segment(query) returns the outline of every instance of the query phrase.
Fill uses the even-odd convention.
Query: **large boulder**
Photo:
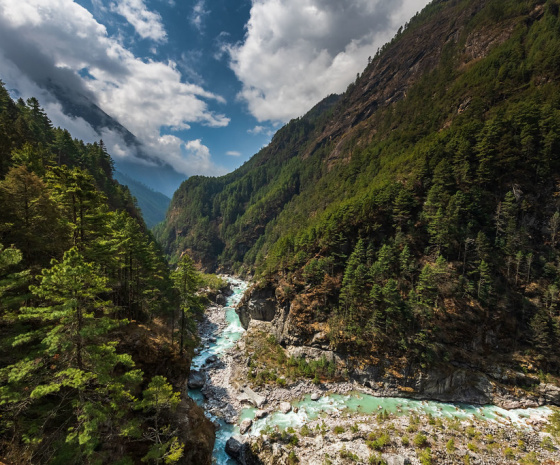
[[[406,457],[399,455],[387,455],[383,454],[383,458],[385,461],[387,465],[410,465],[410,460]]]
[[[257,288],[255,287],[248,291],[239,304],[236,309],[236,311],[239,316],[242,326],[247,329],[251,319],[265,321],[269,322],[273,320],[276,314],[278,305],[275,294],[275,289],[272,285],[268,285],[262,288]]]
[[[205,385],[206,381],[206,374],[200,371],[196,370],[191,370],[189,376],[188,381],[188,385],[189,389],[200,389]]]
[[[242,451],[245,445],[244,439],[241,435],[236,435],[229,438],[226,443],[225,448],[225,452],[230,456],[235,459],[239,461],[242,455]]]
[[[260,395],[255,392],[249,387],[241,388],[241,392],[238,397],[238,402],[247,402],[254,406],[258,408],[262,407],[267,401],[266,397]]]
[[[240,432],[241,434],[245,434],[251,428],[252,424],[252,420],[247,418],[240,423]]]
[[[211,355],[206,359],[205,364],[208,364],[215,363],[218,359],[217,355]]]
[[[250,441],[241,435],[234,435],[228,439],[225,446],[225,450],[228,455],[237,461],[240,465],[262,465],[262,461],[252,452]]]
[[[280,412],[285,414],[289,413],[292,409],[292,407],[290,403],[288,402],[281,402],[279,406],[279,408]]]

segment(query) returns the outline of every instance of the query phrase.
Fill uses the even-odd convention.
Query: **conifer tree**
[[[188,254],[184,253],[179,262],[175,271],[172,276],[176,288],[179,294],[180,298],[180,353],[183,354],[185,337],[185,333],[187,328],[187,320],[200,308],[201,304],[196,294],[200,281],[199,275],[196,271],[193,260]]]

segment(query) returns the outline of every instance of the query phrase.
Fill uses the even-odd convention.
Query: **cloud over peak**
[[[191,154],[174,135],[171,141],[161,133],[188,129],[191,124],[196,123],[212,127],[224,127],[230,123],[225,115],[209,110],[209,101],[224,103],[224,99],[198,85],[185,82],[175,62],[139,58],[121,44],[119,40],[109,35],[105,26],[97,22],[91,13],[71,0],[0,0],[0,76],[10,88],[16,88],[24,97],[37,96],[46,108],[49,104],[55,111],[51,117],[56,125],[83,125],[80,134],[91,135],[92,130],[83,119],[65,118],[56,103],[58,99],[54,87],[77,98],[86,99],[117,120],[140,139],[150,152],[186,175],[199,174],[214,174],[209,152],[204,160],[200,156],[195,164],[180,162]],[[166,37],[159,15],[150,13],[142,0],[124,0],[112,5],[133,24],[140,35],[161,41]],[[114,141],[115,151],[123,156],[134,157],[134,149],[127,152],[125,143]]]
[[[253,0],[246,36],[243,42],[230,47],[231,67],[243,85],[239,97],[247,103],[250,112],[260,121],[285,121],[303,114],[328,94],[342,92],[355,77],[366,66],[368,57],[375,54],[377,48],[391,38],[403,21],[427,4],[429,0],[397,0],[390,2],[382,0]]]

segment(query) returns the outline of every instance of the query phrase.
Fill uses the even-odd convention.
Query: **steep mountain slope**
[[[147,227],[151,228],[165,219],[165,213],[171,200],[162,193],[154,191],[147,186],[123,173],[116,171],[114,174],[115,179],[129,188],[131,193],[136,199]]]
[[[438,365],[439,373],[461,367],[484,374],[507,389],[533,387],[558,375],[559,301],[558,207],[560,153],[560,29],[558,1],[439,0],[431,4],[373,58],[365,70],[342,96],[331,96],[303,117],[290,122],[276,134],[271,143],[237,171],[220,178],[190,178],[174,195],[165,223],[156,234],[172,258],[187,250],[204,266],[254,273],[259,283],[240,310],[245,325],[252,318],[272,320],[277,340],[285,345],[307,345],[344,354],[350,370],[357,373],[365,360],[374,379],[393,370],[402,389],[423,390],[419,374]],[[518,373],[514,376],[504,375],[504,365]],[[491,395],[482,393],[480,400],[491,400]]]

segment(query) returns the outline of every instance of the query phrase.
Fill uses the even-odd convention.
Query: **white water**
[[[246,282],[233,278],[227,278],[233,288],[233,294],[227,298],[224,309],[228,326],[219,334],[214,335],[217,339],[217,343],[211,343],[200,352],[192,361],[192,369],[199,369],[203,366],[207,358],[214,354],[218,356],[226,350],[234,346],[236,342],[240,339],[244,331],[238,316],[234,309],[241,299],[248,285]],[[216,433],[216,438],[213,455],[214,459],[213,462],[217,465],[234,465],[237,463],[225,453],[225,445],[228,439],[233,435],[239,433],[239,427],[235,425],[231,425],[216,417],[209,415],[212,420],[216,421],[220,424],[220,428]],[[200,390],[189,390],[189,396],[195,400],[198,404],[204,408],[205,399]]]
[[[383,410],[396,415],[429,414],[436,416],[464,420],[475,418],[522,427],[530,427],[530,420],[547,418],[553,412],[547,407],[507,410],[494,406],[477,406],[465,404],[456,404],[431,401],[421,401],[402,398],[390,398],[378,397],[356,392],[348,395],[333,394],[324,396],[317,401],[311,401],[309,394],[300,400],[292,402],[293,407],[298,407],[298,413],[291,412],[286,414],[275,412],[263,419],[254,422],[249,434],[258,435],[264,428],[278,426],[281,430],[290,427],[299,428],[307,422],[336,411],[347,413],[373,414]],[[216,334],[217,342],[209,344],[193,361],[191,366],[195,369],[199,369],[210,355],[220,356],[222,352],[234,346],[244,332],[235,309],[247,287],[247,282],[228,277],[235,293],[228,298],[224,308],[228,325],[220,334]],[[214,452],[214,464],[219,465],[234,465],[237,463],[226,455],[224,448],[227,441],[233,434],[239,434],[239,427],[210,416],[212,420],[217,420],[222,427],[217,431]],[[204,408],[204,397],[199,390],[189,390],[189,395]],[[240,414],[240,421],[246,418],[254,419],[255,408],[246,408]]]

